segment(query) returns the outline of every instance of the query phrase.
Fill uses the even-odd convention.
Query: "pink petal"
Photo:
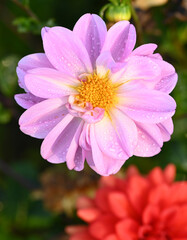
[[[136,121],[142,122],[145,123],[158,123],[171,117],[175,112],[176,104],[173,98],[170,96],[162,92],[160,92],[153,90],[148,90],[140,89],[135,91],[127,92],[125,93],[123,99],[121,96],[120,101],[118,107],[131,118]]]
[[[24,57],[18,62],[17,73],[19,79],[19,83],[20,87],[24,88],[26,91],[27,89],[24,82],[24,77],[27,71],[31,69],[38,68],[46,67],[47,68],[52,68],[52,66],[51,64],[44,53],[38,53],[34,54],[31,54]]]
[[[73,87],[74,85],[78,85],[79,81],[71,77],[66,74],[61,72],[54,69],[46,68],[35,68],[37,69],[30,70],[25,76],[25,83],[28,90],[33,94],[39,97],[44,98],[56,98],[66,96],[77,93],[77,92]]]
[[[121,167],[124,163],[126,159],[121,160],[117,159],[115,159],[106,155],[101,151],[97,142],[96,134],[95,133],[95,129],[94,125],[91,125],[90,128],[90,137],[92,152],[86,152],[86,157],[87,161],[91,168],[92,168],[98,173],[101,175],[106,176],[113,174],[115,174]]]
[[[137,144],[137,129],[135,123],[121,111],[117,109],[115,109],[111,111],[112,116],[112,120],[116,130],[119,141],[120,140],[122,148],[129,157],[133,155],[133,153],[134,149]]]
[[[19,120],[20,128],[22,132],[31,136],[38,138],[45,138],[48,133],[55,127],[55,125],[59,123],[68,112],[64,104],[68,100],[66,99],[48,99],[50,100],[45,100],[31,107],[26,111],[23,113]]]
[[[126,64],[126,66],[119,71],[112,75],[111,78],[113,82],[122,82],[124,83],[131,80],[141,80],[145,81],[151,84],[153,80],[154,81],[154,85],[158,78],[160,78],[161,74],[160,66],[151,59],[151,58],[143,56],[134,56],[130,57]]]
[[[146,124],[136,123],[138,130],[138,140],[137,145],[134,151],[134,155],[144,157],[150,157],[155,155],[159,153],[163,144],[163,141],[162,136],[156,124]]]
[[[82,120],[78,118],[74,118],[72,115],[68,114],[64,118],[61,122],[60,121],[47,136],[44,140],[41,147],[41,154],[43,158],[48,160],[50,162],[54,163],[58,163],[65,162],[66,160],[66,155],[68,151],[69,147],[77,129],[81,121]]]
[[[119,132],[117,132],[115,131],[117,126],[113,126],[111,121],[109,117],[105,116],[102,120],[96,124],[95,125],[95,135],[97,143],[101,151],[102,152],[106,155],[112,158],[121,160],[125,160],[129,157],[126,152],[125,153],[122,147],[122,143],[120,141]]]
[[[102,77],[106,76],[107,72],[112,69],[112,67],[116,66],[115,65],[115,62],[110,52],[102,52],[98,58],[97,57],[96,64],[96,68],[97,74],[101,77]]]
[[[91,73],[92,71],[92,67],[88,53],[81,40],[71,31],[65,28],[61,27],[54,27],[52,28],[51,28],[44,34],[43,39],[43,43],[45,52],[48,58],[55,68],[56,68],[61,71],[66,72],[68,71],[71,75],[77,76],[82,73]]]
[[[174,87],[175,87],[178,79],[178,76],[175,72],[174,74],[167,76],[163,78],[155,85],[154,89],[160,91],[168,93],[168,94],[173,91]]]
[[[93,14],[85,14],[78,20],[74,27],[73,31],[82,41],[87,50],[94,68],[96,60],[100,53],[104,43],[107,32],[107,30],[105,22],[97,15]]]
[[[129,55],[132,51],[135,45],[136,39],[136,32],[134,26],[127,21],[120,21],[111,27],[108,32],[106,38],[102,51],[111,51],[111,53],[115,61],[124,61]]]
[[[169,141],[171,137],[172,132],[173,134],[174,125],[173,127],[173,122],[171,118],[168,119],[156,125],[159,127],[159,128],[163,138],[163,141]]]
[[[79,146],[79,140],[80,136],[83,126],[83,121],[82,121],[76,131],[69,146],[67,153],[66,158],[67,165],[70,170],[75,169],[77,171],[81,171],[84,167],[84,160],[82,154],[82,150]]]
[[[44,100],[44,99],[37,97],[30,93],[25,93],[21,94],[17,94],[14,96],[17,103],[17,104],[26,109],[27,109],[40,102]]]
[[[147,56],[153,54],[153,53],[157,47],[157,45],[155,44],[150,43],[148,44],[144,44],[135,49],[132,53],[131,56],[137,55],[142,56]]]

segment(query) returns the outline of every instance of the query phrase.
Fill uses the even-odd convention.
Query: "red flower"
[[[175,165],[168,165],[163,171],[158,167],[154,168],[146,178],[140,175],[135,167],[131,167],[128,169],[126,178],[124,179],[117,178],[116,176],[102,177],[100,181],[100,187],[96,192],[94,200],[86,197],[81,197],[78,201],[77,207],[78,209],[77,213],[79,217],[88,223],[88,226],[79,226],[67,227],[67,233],[70,234],[70,240],[187,240],[187,181],[177,182],[173,182],[175,175]]]

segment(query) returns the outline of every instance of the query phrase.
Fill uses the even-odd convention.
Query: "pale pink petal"
[[[152,58],[153,61],[157,64],[158,64],[161,70],[161,77],[164,78],[169,76],[175,74],[175,68],[169,63],[161,59],[156,58]]]
[[[100,53],[104,43],[107,32],[106,24],[105,23],[98,15],[92,14],[85,14],[78,20],[74,27],[73,31],[82,41],[87,50],[91,60],[93,67],[95,66],[95,62]]]
[[[45,100],[45,99],[37,97],[30,93],[24,93],[22,94],[16,94],[14,97],[17,103],[17,104],[26,109],[27,109],[36,104],[44,100]]]
[[[37,69],[29,70],[28,72],[25,76],[25,83],[27,88],[30,92],[36,96],[43,98],[55,98],[62,97],[77,93],[77,91],[72,87],[80,84],[79,81],[71,77],[66,74],[61,72],[54,69],[46,68],[35,68]]]
[[[102,152],[109,157],[112,158],[123,160],[126,160],[129,156],[128,157],[129,151],[125,147],[123,148],[121,140],[119,134],[117,127],[117,126],[114,121],[114,127],[109,117],[107,116],[105,116],[102,120],[96,124],[95,125],[95,135],[97,143],[101,151]],[[112,119],[113,121],[113,117],[112,115]]]
[[[127,116],[124,113],[117,109],[113,109],[111,112],[112,120],[113,123],[119,140],[121,144],[122,148],[129,157],[133,155],[133,153],[134,149],[137,144],[137,129],[135,123]]]
[[[68,100],[65,98],[63,99],[51,99],[45,100],[37,104],[36,104],[23,113],[19,120],[19,123],[21,131],[31,136],[38,138],[45,138],[48,133],[59,123],[68,112],[67,109],[64,104]]]
[[[110,52],[102,52],[98,58],[97,57],[96,64],[96,68],[97,74],[101,77],[107,76],[106,75],[109,71],[110,70],[116,65],[114,60]]]
[[[167,120],[162,122],[156,125],[159,127],[159,128],[163,138],[163,141],[169,141],[171,137],[172,132],[173,134],[174,125],[173,127],[173,122],[171,118],[167,119]]]
[[[85,123],[82,130],[79,140],[79,144],[81,147],[82,148],[87,151],[90,151],[91,150],[90,143],[89,134],[90,124],[86,123]]]
[[[175,112],[176,104],[173,98],[170,96],[162,92],[160,92],[153,90],[149,90],[139,89],[139,90],[128,92],[125,93],[123,99],[121,96],[120,100],[120,104],[117,107],[123,111],[125,113],[131,118],[136,121],[147,123],[158,123],[163,121],[171,117]]]
[[[24,77],[27,71],[31,69],[38,68],[46,67],[47,68],[52,68],[52,66],[51,64],[44,53],[38,53],[34,54],[31,54],[24,57],[18,62],[17,73],[19,79],[18,80],[20,87],[25,89],[27,92],[27,89],[24,82]]]
[[[132,52],[131,56],[137,55],[142,56],[147,56],[153,54],[153,53],[157,47],[157,45],[155,44],[150,43],[148,44],[144,44],[138,47]]]
[[[79,146],[79,141],[80,135],[82,131],[84,123],[83,121],[82,121],[76,131],[73,137],[67,152],[66,158],[66,162],[68,167],[70,170],[75,169],[77,171],[81,171],[84,167],[84,160],[82,154],[82,150]]]
[[[75,76],[78,76],[79,74],[87,72],[87,73],[91,73],[92,71],[92,67],[90,59],[86,49],[81,40],[71,31],[65,28],[61,27],[54,27],[52,28],[51,28],[44,34],[43,39],[43,43],[45,52],[48,58],[54,67],[61,71],[65,72],[68,71],[70,75],[71,74]]]
[[[113,174],[114,174],[119,171],[119,170],[124,163],[126,159],[121,160],[117,159],[115,159],[106,155],[101,151],[97,142],[94,125],[91,125],[90,128],[90,137],[92,152],[87,152],[85,156],[86,156],[86,159],[91,168],[92,168],[98,173],[101,175],[106,176]]]
[[[115,73],[111,76],[112,81],[115,82],[124,82],[122,83],[132,80],[141,80],[145,81],[151,84],[153,80],[155,85],[155,81],[157,81],[159,77],[160,79],[161,73],[160,66],[154,61],[149,57],[141,56],[134,56],[130,57],[126,64],[126,66],[119,71]]]
[[[123,61],[129,56],[133,49],[135,45],[136,39],[136,32],[134,26],[127,21],[120,21],[111,27],[108,31],[104,45],[102,51],[111,51],[111,53],[115,61],[123,62],[121,61]]]
[[[138,123],[136,122],[137,127],[138,131],[138,140],[137,145],[134,151],[134,155],[137,156],[146,157],[150,157],[155,155],[159,153],[163,144],[163,139],[158,127],[156,124],[144,124]]]
[[[94,109],[86,111],[81,117],[84,121],[91,124],[96,123],[102,120],[104,116],[105,112],[105,110],[101,108],[97,107],[94,108]]]
[[[163,78],[155,85],[154,89],[160,91],[168,93],[168,94],[173,91],[174,87],[175,87],[178,79],[178,76],[175,72],[174,74],[167,76]]]
[[[77,129],[81,121],[81,119],[77,118],[75,118],[71,115],[69,114],[65,116],[63,120],[56,125],[51,132],[47,135],[42,144],[41,149],[41,153],[42,157],[50,162],[54,163],[58,163],[65,162],[66,160],[66,155],[68,151],[69,147]]]

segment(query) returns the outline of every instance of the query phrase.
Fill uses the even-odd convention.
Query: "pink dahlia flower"
[[[18,64],[17,72],[20,85],[27,93],[15,95],[17,103],[27,109],[19,119],[20,128],[24,133],[37,138],[44,138],[41,148],[42,157],[53,163],[59,163],[66,162],[69,169],[83,170],[85,158],[91,168],[101,175],[108,175],[116,173],[127,159],[133,155],[140,156],[152,156],[159,153],[164,141],[168,141],[173,131],[172,117],[175,111],[176,105],[174,99],[168,95],[173,89],[177,80],[177,75],[173,66],[163,60],[159,54],[152,54],[156,48],[156,44],[149,44],[143,45],[133,51],[136,40],[136,34],[134,26],[127,21],[120,21],[107,31],[104,21],[97,15],[86,14],[78,20],[72,31],[62,27],[42,28],[43,45],[45,53],[36,53],[22,58]]]
[[[131,167],[128,169],[126,178],[120,179],[114,176],[106,177],[101,177],[100,187],[96,192],[95,198],[93,199],[82,197],[78,200],[77,205],[78,210],[77,213],[80,218],[88,223],[88,226],[75,226],[67,227],[66,231],[71,235],[69,239],[72,240],[187,240],[187,181],[179,182],[173,182],[175,175],[175,165],[168,165],[163,172],[158,166],[152,170],[147,177],[144,177],[139,174],[136,168]]]

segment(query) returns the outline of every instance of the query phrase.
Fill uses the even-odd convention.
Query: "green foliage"
[[[13,22],[14,25],[18,27],[17,28],[18,32],[23,33],[28,33],[30,32],[34,34],[39,34],[41,33],[41,29],[44,25],[45,26],[51,27],[55,25],[54,19],[50,19],[45,22],[40,23],[38,20],[30,17],[18,17],[20,18],[16,18]]]

